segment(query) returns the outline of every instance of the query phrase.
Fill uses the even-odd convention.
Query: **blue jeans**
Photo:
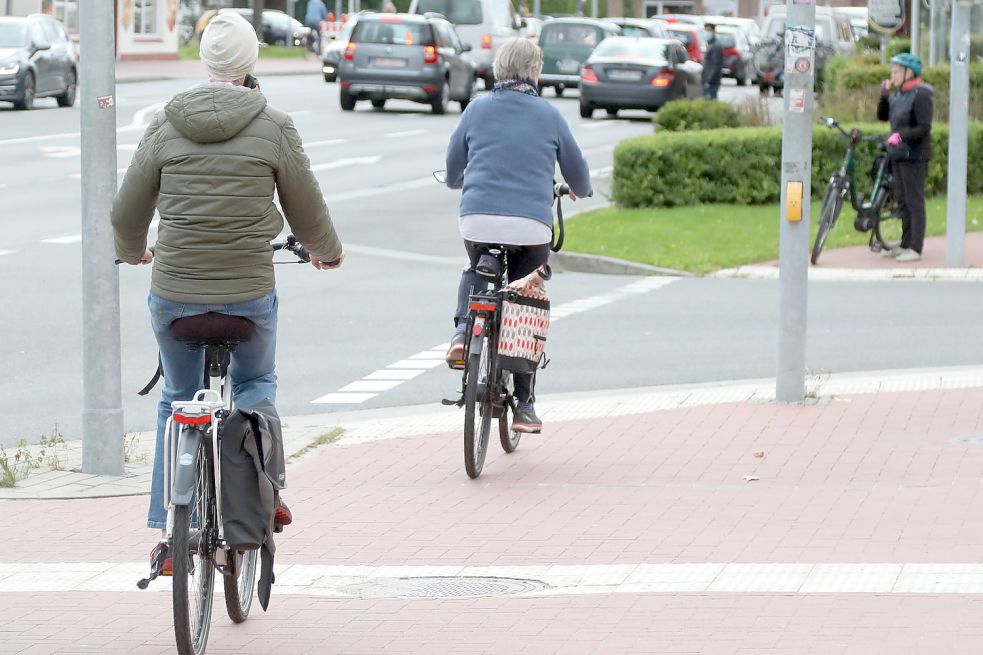
[[[158,408],[157,435],[148,522],[150,528],[166,528],[166,510],[163,506],[164,427],[171,414],[171,402],[189,400],[203,387],[204,350],[193,351],[170,335],[169,326],[176,319],[211,312],[215,312],[248,318],[255,323],[255,333],[250,341],[240,344],[232,355],[229,369],[236,406],[248,407],[264,399],[275,402],[276,390],[276,377],[274,369],[278,302],[276,291],[258,299],[241,303],[227,304],[192,304],[169,301],[151,293],[148,300],[152,327],[159,346],[164,375],[164,387]]]
[[[717,100],[720,87],[720,83],[715,84],[705,84],[703,91],[703,96],[711,100]]]

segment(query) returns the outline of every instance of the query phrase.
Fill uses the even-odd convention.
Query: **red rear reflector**
[[[581,78],[582,82],[587,83],[596,83],[599,81],[596,74],[593,70],[591,66],[584,66],[581,70]]]
[[[486,34],[481,37],[481,45],[482,49],[492,49],[492,35]]]
[[[344,54],[344,58],[349,61],[353,61],[356,49],[356,43],[350,41],[347,45]]]
[[[497,309],[496,305],[492,304],[470,303],[470,310],[483,311],[494,311]]]
[[[436,64],[438,61],[438,54],[435,46],[431,45],[424,46],[424,64]]]
[[[350,81],[346,81],[341,83],[341,87],[344,88],[348,88],[351,86],[351,82]]]
[[[197,416],[193,417],[175,413],[174,418],[174,422],[184,425],[207,425],[211,423],[211,415]]]

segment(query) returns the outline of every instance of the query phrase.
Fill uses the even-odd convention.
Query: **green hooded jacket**
[[[270,243],[283,231],[283,217],[273,202],[274,188],[291,230],[318,260],[333,261],[343,252],[327,208],[290,116],[269,106],[261,91],[211,82],[179,94],[154,116],[136,151],[113,204],[111,217],[117,255],[125,263],[136,264],[146,251],[148,229],[156,207],[160,216],[152,279],[152,293],[171,301],[200,304],[248,302],[270,293],[275,285]]]

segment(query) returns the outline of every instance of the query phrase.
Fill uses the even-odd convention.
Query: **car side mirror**
[[[446,170],[439,170],[433,172],[433,176],[437,182],[442,184],[446,184],[447,179],[446,174]]]
[[[35,51],[42,51],[51,49],[51,44],[44,40],[35,40],[32,42],[32,46]]]
[[[465,43],[462,48],[462,52],[468,52],[472,51],[472,47],[470,43]]]

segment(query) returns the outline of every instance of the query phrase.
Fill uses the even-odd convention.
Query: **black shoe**
[[[464,356],[466,341],[466,334],[461,331],[457,331],[450,342],[450,346],[445,357],[445,360],[451,369],[459,370],[463,370],[465,365]]]
[[[512,425],[512,431],[523,433],[540,433],[542,429],[542,421],[536,416],[532,403],[519,403],[514,415]]]

